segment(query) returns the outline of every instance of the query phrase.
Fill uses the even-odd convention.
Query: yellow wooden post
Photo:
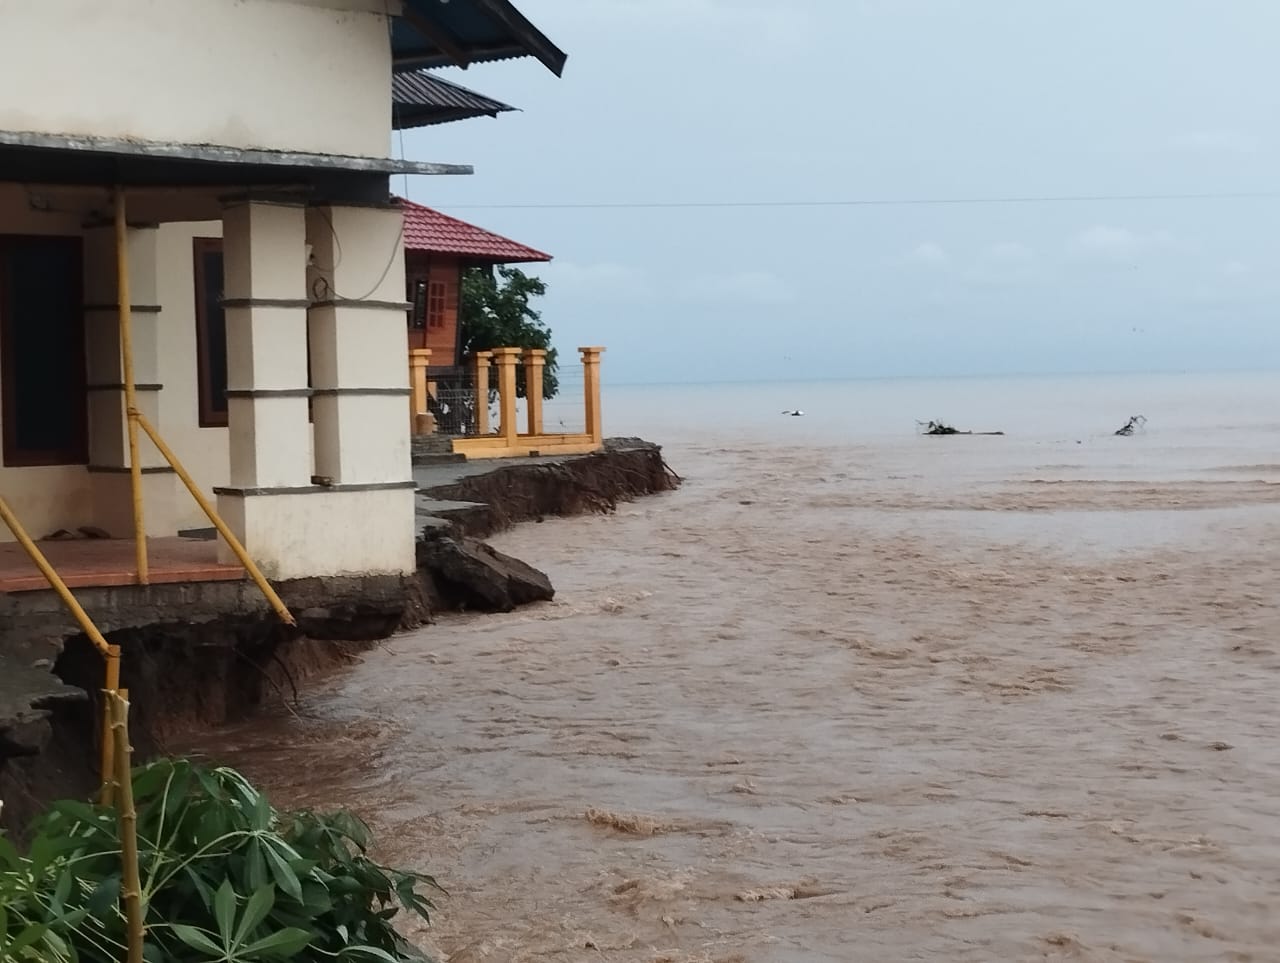
[[[411,434],[426,434],[429,421],[427,374],[431,350],[424,348],[410,349],[411,426]]]
[[[547,353],[546,349],[526,349],[522,351],[525,370],[526,395],[528,430],[529,435],[541,435],[543,431],[543,375]]]
[[[118,186],[115,192],[115,231],[117,263],[118,317],[123,367],[135,543],[136,576],[139,584],[149,584],[149,574],[142,493],[142,468],[139,453],[137,417],[138,413],[132,349],[131,324],[131,305],[125,192]]]
[[[584,399],[586,430],[596,445],[601,445],[603,441],[601,402],[600,363],[605,347],[589,346],[579,348],[583,365],[584,381]]]
[[[493,354],[488,351],[480,351],[475,353],[475,385],[476,427],[477,435],[482,436],[488,435],[490,430],[489,421],[489,371]]]
[[[514,448],[518,434],[518,428],[516,414],[516,369],[520,349],[513,347],[493,348],[494,361],[498,368],[498,382],[500,421],[499,430],[502,437]]]

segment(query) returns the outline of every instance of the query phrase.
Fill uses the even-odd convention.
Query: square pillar
[[[479,351],[474,354],[475,378],[476,436],[486,436],[490,433],[489,416],[489,374],[493,354],[489,351]]]
[[[242,198],[229,202],[223,213],[224,283],[223,301],[227,331],[227,390],[230,451],[229,486],[216,490],[218,511],[269,577],[290,577],[301,562],[295,548],[306,538],[305,507],[291,502],[303,500],[312,488],[308,408],[306,255],[304,206],[290,200]],[[219,541],[220,559],[232,561],[229,549]]]
[[[316,474],[334,485],[366,485],[401,484],[411,478],[409,427],[402,413],[412,394],[405,359],[405,276],[403,246],[403,213],[399,207],[363,207],[331,206],[309,209],[307,218],[308,238],[314,252],[309,284],[314,296],[309,318],[316,463]]]
[[[586,430],[596,445],[603,445],[601,402],[600,361],[605,348],[597,346],[579,347],[584,373],[584,402]]]
[[[130,537],[134,528],[118,294],[118,265],[114,224],[94,224],[85,229],[85,338],[89,452],[94,524],[116,537]],[[153,425],[159,425],[162,382],[159,333],[162,316],[157,283],[158,228],[154,225],[134,225],[127,228],[126,244],[131,302],[130,313],[137,407]],[[143,474],[143,518],[148,536],[173,535],[177,528],[177,481],[169,465],[141,431],[138,450]]]
[[[531,436],[543,434],[543,376],[547,353],[547,349],[524,349],[522,354],[525,369],[525,376],[528,432]]]
[[[427,374],[430,362],[431,350],[426,348],[409,349],[410,385],[411,395],[410,414],[412,434],[431,434],[434,430],[434,419],[429,411],[428,400],[429,387]]]
[[[300,204],[246,200],[226,207],[223,218],[224,306],[227,334],[227,389],[230,442],[229,489],[294,488],[310,484],[311,468],[308,440],[307,301],[304,209]]]
[[[508,347],[492,349],[493,361],[497,369],[500,414],[499,431],[501,435],[510,444],[514,444],[518,435],[516,411],[517,393],[516,369],[520,352],[520,348]]]
[[[255,488],[220,490],[219,507],[234,530],[247,533],[246,546],[268,575],[277,579],[341,575],[401,575],[415,571],[415,483],[412,479],[406,406],[411,402],[409,368],[406,358],[402,211],[392,206],[286,207],[252,204],[239,224],[228,210],[224,246],[240,231],[245,272],[238,275],[227,252],[228,294],[248,290],[236,304],[248,339],[237,349],[229,328],[229,366],[239,364],[245,378],[235,382],[250,430],[242,440],[251,456],[241,462],[259,483]],[[309,438],[314,438],[314,472],[307,456]],[[307,397],[312,398],[313,427],[307,420]],[[246,288],[232,289],[233,279],[248,283]]]

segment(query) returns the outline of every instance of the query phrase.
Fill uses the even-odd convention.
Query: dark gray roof
[[[515,108],[425,71],[394,73],[392,82],[393,118],[393,129],[405,129],[483,116],[496,117],[500,112],[513,111]]]
[[[508,0],[405,0],[401,15],[393,23],[392,44],[396,70],[449,66],[466,67],[470,64],[528,56],[534,57],[557,75],[561,75],[567,57]]]

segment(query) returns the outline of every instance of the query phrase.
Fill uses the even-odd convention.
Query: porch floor
[[[134,541],[125,539],[69,539],[37,542],[39,548],[70,588],[111,587],[136,584]],[[149,580],[152,584],[238,580],[246,576],[240,565],[221,564],[217,560],[217,543],[210,540],[179,537],[148,538]],[[0,592],[9,593],[46,589],[49,585],[20,545],[15,542],[0,543]]]

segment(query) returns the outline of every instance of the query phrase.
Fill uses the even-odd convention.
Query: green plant
[[[471,357],[477,352],[499,347],[515,347],[547,350],[543,379],[543,397],[552,399],[559,389],[557,352],[551,343],[551,331],[541,319],[541,313],[531,305],[532,299],[545,295],[548,286],[540,279],[526,274],[518,268],[498,266],[495,273],[486,268],[471,268],[463,272],[460,301],[460,322],[461,348],[464,356]],[[517,396],[526,397],[524,366],[517,368]]]
[[[133,778],[146,931],[146,960],[150,963],[266,963],[272,961],[363,963],[426,959],[396,931],[391,923],[402,907],[429,921],[433,904],[419,889],[440,889],[429,876],[386,868],[369,858],[369,829],[351,814],[278,813],[248,781],[231,769],[205,769],[182,760],[158,762],[135,770]],[[125,921],[120,908],[121,850],[115,810],[73,801],[56,802],[33,827],[33,842],[25,857],[0,837],[0,960],[111,963],[124,957]]]

